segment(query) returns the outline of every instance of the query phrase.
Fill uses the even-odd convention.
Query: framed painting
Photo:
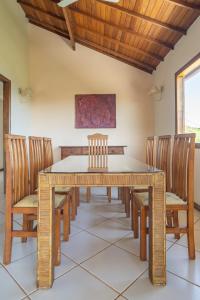
[[[89,94],[87,95],[75,95],[75,128],[116,128],[116,94]]]

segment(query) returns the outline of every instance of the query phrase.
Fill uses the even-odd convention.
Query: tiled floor
[[[30,238],[26,244],[22,244],[19,239],[15,239],[13,246],[13,250],[12,263],[5,267],[2,263],[4,208],[2,197],[0,205],[1,209],[0,216],[0,240],[1,244],[0,251],[0,299],[11,300],[25,299],[60,300],[70,299],[71,300],[115,300],[134,299],[163,300],[167,299],[195,300],[200,299],[200,254],[199,250],[200,218],[200,213],[195,211],[195,226],[197,246],[196,261],[189,261],[187,254],[187,240],[184,235],[178,242],[171,236],[168,237],[167,246],[167,275],[168,281],[166,287],[153,287],[150,283],[148,277],[148,263],[139,261],[139,241],[132,238],[132,234],[130,230],[130,221],[125,218],[124,209],[120,202],[115,199],[115,190],[113,190],[113,199],[111,204],[107,203],[107,198],[104,194],[105,190],[97,190],[93,189],[92,200],[90,204],[86,203],[84,199],[85,193],[81,194],[81,202],[76,220],[72,222],[72,231],[69,242],[62,242],[62,264],[54,270],[56,279],[52,289],[46,290],[37,290],[35,282],[36,278],[35,270],[36,266],[36,241]],[[15,226],[19,227],[21,222],[20,216],[15,221]],[[181,215],[181,222],[184,222],[184,215]]]

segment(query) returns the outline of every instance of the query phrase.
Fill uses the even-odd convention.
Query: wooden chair
[[[49,138],[44,137],[43,139],[44,147],[44,167],[45,169],[51,166],[52,164],[53,166],[53,153],[52,144],[52,140],[53,139]]]
[[[41,137],[29,136],[29,150],[30,172],[30,193],[33,194],[38,192],[38,175],[41,170],[45,169],[45,167],[49,167],[49,164],[53,165],[52,150],[50,146],[49,146],[51,143],[51,139],[49,139]],[[70,229],[70,222],[66,223],[66,219],[63,213],[63,209],[61,209],[61,215],[63,218],[63,231],[65,232],[67,231],[69,235]],[[70,202],[70,189],[65,190],[61,190],[63,191],[63,193],[59,193],[55,187],[55,192],[57,196],[59,194],[65,196]],[[69,227],[66,229],[66,225],[67,226]]]
[[[107,171],[108,167],[108,135],[104,135],[97,133],[92,135],[88,135],[88,151],[89,155],[88,170],[94,171],[97,170]],[[87,194],[86,198],[89,203],[91,196],[91,188],[87,186]],[[107,191],[108,201],[111,202],[111,187],[107,187]]]
[[[169,156],[171,155],[168,138],[166,137],[160,137],[159,155],[158,157],[157,164],[166,171],[166,187],[169,188],[170,192],[166,191],[166,208],[167,220],[166,233],[173,233],[179,238],[181,233],[187,233],[189,258],[194,260],[195,256],[194,233],[194,214],[193,210],[194,182],[194,162],[195,140],[195,134],[181,134],[179,135],[175,135],[172,156],[172,186],[170,186],[170,175],[168,174],[169,170]],[[150,195],[148,192],[144,193],[135,193],[134,197],[132,213],[134,218],[137,211],[140,210],[140,256],[141,260],[146,260],[146,244],[147,222],[149,197],[151,197],[152,189],[150,189]],[[186,227],[182,228],[179,226],[178,217],[178,211],[187,211],[187,223]],[[172,220],[168,221],[171,216]],[[137,231],[135,236],[137,238]]]
[[[58,186],[56,187],[55,188],[55,193],[58,194],[62,195],[69,194],[70,198],[71,214],[71,219],[74,220],[77,214],[77,206],[79,206],[79,195],[78,188],[69,188],[65,186]],[[47,137],[44,137],[43,139],[44,151],[44,168],[47,168],[53,165],[53,154],[52,139]]]
[[[44,146],[43,139],[44,138],[40,137],[29,136],[29,151],[30,171],[30,193],[33,194],[37,191],[38,185],[38,173],[42,170],[44,169]]]
[[[29,178],[28,161],[26,143],[26,139],[24,136],[10,135],[5,135],[6,165],[6,213],[5,234],[4,255],[3,264],[9,264],[11,260],[12,242],[13,237],[21,237],[25,242],[27,237],[37,237],[37,230],[32,227],[33,220],[37,219],[38,198],[36,194],[30,194],[29,189]],[[64,221],[66,225],[64,232],[64,240],[68,240],[69,216],[69,202],[65,196],[55,195],[55,264],[59,264],[60,260],[60,225],[61,209],[64,209]],[[17,230],[13,229],[13,214],[23,214],[23,230]]]
[[[150,136],[152,137],[147,137],[145,142],[146,164],[150,166],[155,166],[156,157],[156,153],[157,137],[155,136]],[[138,193],[147,192],[149,187],[144,185],[145,186],[132,187],[130,188],[128,194],[125,190],[125,195],[124,199],[125,205],[125,209],[127,217],[130,217],[130,208],[132,204],[133,206],[133,199],[132,194],[137,192]],[[131,219],[132,229],[135,228],[135,232],[134,230],[136,237],[138,234],[138,226],[137,217],[139,212],[133,217],[132,213],[131,215]],[[136,210],[134,210],[134,213],[136,213]]]

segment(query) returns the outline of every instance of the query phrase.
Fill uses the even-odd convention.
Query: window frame
[[[178,94],[179,90],[178,88],[179,80],[177,80],[181,77],[181,73],[185,72],[185,71],[191,67],[192,67],[193,64],[200,59],[200,52],[196,55],[188,62],[175,73],[175,131],[177,135],[179,132],[178,128],[179,126],[179,121],[178,121],[180,117],[179,115],[180,113],[180,109],[179,111],[178,107],[180,104],[178,100],[179,95]],[[198,66],[189,72],[185,77],[189,75],[188,74],[192,74],[194,72],[199,68],[200,68],[200,65]],[[200,143],[195,143],[195,148],[199,148],[200,150]],[[182,117],[180,122],[183,122],[183,117]]]

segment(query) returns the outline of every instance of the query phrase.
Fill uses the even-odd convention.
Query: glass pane
[[[200,69],[184,79],[184,88],[185,108],[185,132],[192,132],[196,133],[196,142],[200,144],[200,113],[199,115],[200,109]]]
[[[108,158],[108,171],[106,172],[113,173],[147,173],[158,172],[159,170],[155,168],[149,166],[137,160],[131,158],[125,155],[109,155]],[[101,172],[101,170],[92,172],[91,170],[88,170],[88,156],[70,156],[56,163],[51,167],[44,170],[44,172],[49,173],[97,173]]]

